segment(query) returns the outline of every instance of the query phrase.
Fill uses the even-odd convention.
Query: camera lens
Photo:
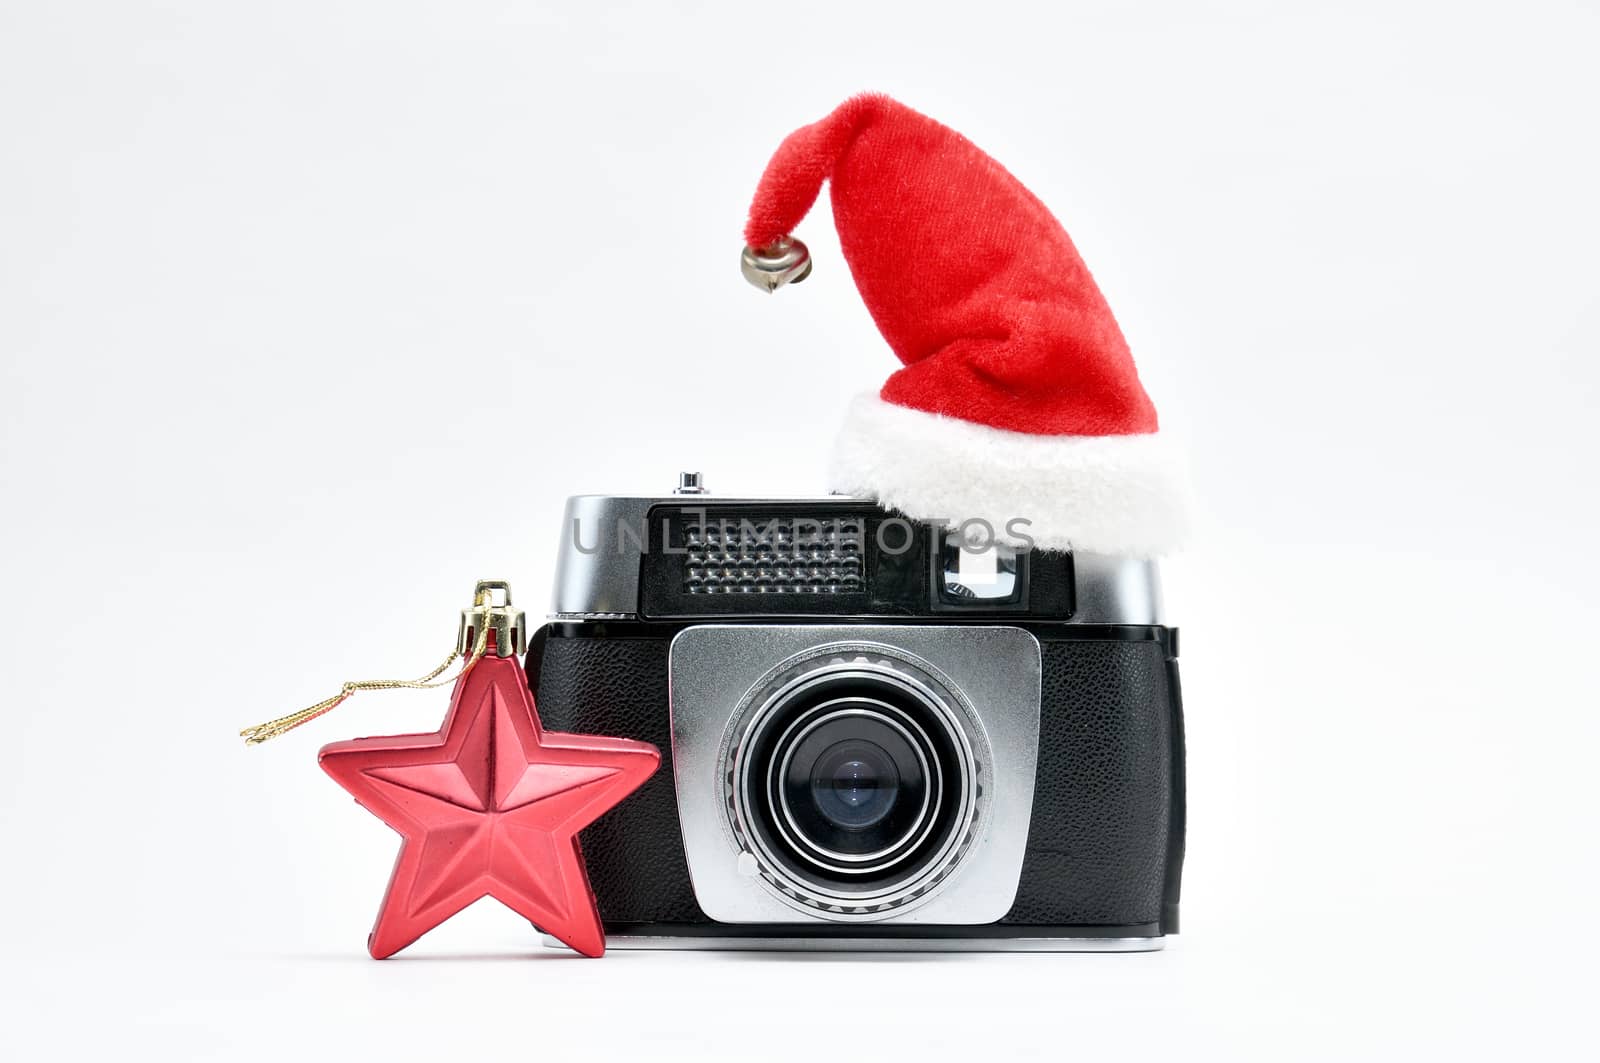
[[[814,644],[770,669],[746,691],[725,727],[718,780],[741,871],[755,879],[751,886],[810,919],[840,922],[891,921],[942,896],[968,857],[983,850],[987,803],[983,776],[990,746],[970,697],[929,662],[889,642],[833,640]]]
[[[778,793],[784,833],[794,835],[803,846],[826,861],[858,863],[889,855],[923,824],[937,785],[937,772],[930,769],[930,752],[925,733],[891,705],[874,699],[844,698],[823,703],[797,720],[778,741],[773,784]]]
[[[818,761],[811,780],[812,799],[824,816],[844,830],[862,830],[880,822],[894,806],[899,790],[899,775],[890,756],[880,747],[864,740],[845,740],[829,748]]]
[[[794,681],[763,706],[758,723],[741,744],[736,786],[758,849],[769,856],[801,894],[855,898],[895,896],[914,890],[923,875],[932,873],[951,852],[972,799],[964,745],[942,702],[916,680],[861,662],[839,662]]]

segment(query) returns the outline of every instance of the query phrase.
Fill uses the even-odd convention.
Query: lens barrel
[[[775,822],[779,833],[791,849],[825,871],[856,876],[883,870],[905,855],[932,827],[930,808],[937,807],[943,781],[937,754],[923,728],[905,712],[882,699],[852,695],[824,701],[800,713],[778,739],[766,777],[769,804],[776,804]]]
[[[932,685],[896,669],[853,662],[836,662],[807,672],[773,693],[739,744],[735,760],[735,803],[756,850],[790,893],[820,907],[849,903],[892,905],[927,888],[938,875],[948,871],[956,846],[972,819],[975,787],[970,750],[951,712]]]

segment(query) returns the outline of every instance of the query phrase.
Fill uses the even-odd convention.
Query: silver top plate
[[[635,617],[638,611],[640,560],[650,508],[659,505],[694,505],[831,504],[872,501],[844,496],[809,498],[736,498],[680,494],[646,497],[583,495],[569,497],[565,508],[551,614],[558,619],[621,619]],[[1070,624],[1163,624],[1159,568],[1157,562],[1075,551],[1076,608]]]

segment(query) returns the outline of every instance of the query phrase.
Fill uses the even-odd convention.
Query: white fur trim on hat
[[[1000,541],[1016,544],[1031,538],[1038,548],[1078,550],[1135,557],[1153,557],[1177,548],[1186,534],[1189,491],[1185,463],[1179,449],[1160,433],[1114,436],[1046,436],[1006,431],[887,403],[875,395],[864,395],[852,402],[836,444],[830,477],[833,489],[868,497],[915,520],[987,521]]]

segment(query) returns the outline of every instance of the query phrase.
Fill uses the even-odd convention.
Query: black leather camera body
[[[1176,929],[1184,839],[1184,753],[1176,629],[1162,623],[1158,569],[1153,561],[1025,548],[1025,529],[912,522],[863,499],[756,500],[683,493],[650,498],[577,495],[567,503],[552,618],[532,639],[526,670],[548,729],[648,739],[663,751],[663,770],[580,836],[591,880],[612,946],[1150,950]]]

